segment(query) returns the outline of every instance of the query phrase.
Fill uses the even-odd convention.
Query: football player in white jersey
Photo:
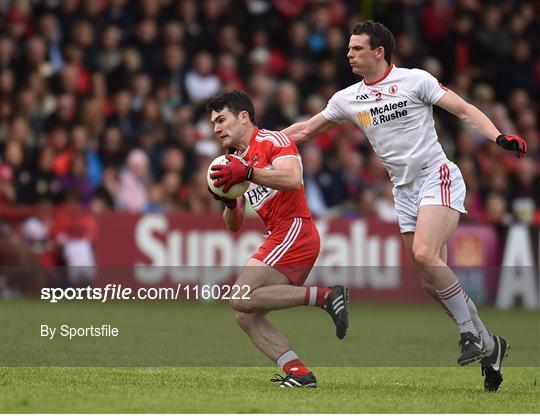
[[[361,81],[334,94],[323,111],[306,121],[294,124],[282,131],[299,143],[303,143],[347,120],[351,120],[364,132],[389,174],[394,186],[393,191],[400,228],[406,248],[419,269],[423,287],[440,303],[458,326],[460,334],[458,363],[462,366],[480,359],[486,391],[496,391],[502,381],[500,366],[508,348],[508,342],[503,338],[489,333],[479,317],[475,305],[462,289],[455,275],[446,263],[447,242],[457,226],[460,214],[464,212],[465,185],[459,168],[448,160],[438,141],[432,114],[434,104],[452,113],[506,150],[515,151],[518,157],[525,157],[527,150],[526,142],[519,137],[501,133],[482,112],[439,83],[433,76],[423,70],[398,68],[390,62],[396,42],[392,34],[383,24],[367,21],[355,25],[350,36],[347,54],[353,73],[364,77]]]

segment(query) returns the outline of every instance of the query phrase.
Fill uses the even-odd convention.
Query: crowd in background
[[[356,22],[370,18],[385,24],[395,34],[397,47],[392,61],[398,66],[423,68],[486,113],[502,132],[521,135],[529,144],[529,157],[520,160],[483,138],[449,113],[435,109],[437,134],[449,158],[459,165],[467,186],[466,221],[505,224],[518,221],[540,225],[540,1],[508,0],[484,2],[479,0],[324,1],[306,0],[41,0],[13,0],[0,3],[0,204],[39,207],[43,214],[22,226],[29,239],[52,232],[61,241],[93,237],[92,214],[110,210],[126,212],[219,212],[222,208],[206,191],[206,172],[209,162],[222,151],[212,137],[212,127],[204,108],[205,100],[224,89],[240,89],[249,92],[255,105],[258,126],[275,131],[320,112],[334,92],[355,82],[346,57],[349,28]],[[308,204],[315,216],[373,216],[396,222],[390,179],[361,131],[347,122],[301,148]]]

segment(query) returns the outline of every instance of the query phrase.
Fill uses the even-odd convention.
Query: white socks
[[[488,331],[480,318],[476,307],[474,303],[467,294],[468,293],[463,292],[468,308],[471,318],[480,338],[481,338],[486,346],[487,353],[491,353],[495,347],[495,343],[492,336]]]
[[[442,290],[438,290],[436,291],[439,297],[446,307],[451,312],[455,319],[459,329],[460,333],[470,332],[475,335],[479,335],[473,323],[469,309],[459,282],[457,281],[448,287]]]
[[[294,351],[290,350],[281,355],[277,360],[277,366],[281,368],[283,368],[285,364],[291,361],[300,359],[299,358],[298,356]]]

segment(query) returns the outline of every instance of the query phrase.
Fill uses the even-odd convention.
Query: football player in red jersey
[[[227,155],[228,164],[212,166],[214,186],[222,186],[225,193],[232,185],[248,180],[252,183],[243,196],[235,200],[214,197],[223,201],[225,206],[223,216],[224,222],[230,230],[237,231],[243,224],[246,198],[264,221],[268,233],[265,241],[247,262],[236,281],[236,285],[246,285],[250,287],[249,299],[231,299],[231,305],[236,311],[236,322],[247,334],[258,348],[284,370],[286,376],[273,379],[282,387],[316,387],[316,380],[313,374],[305,367],[282,334],[267,321],[266,314],[270,311],[305,305],[320,307],[330,314],[336,327],[336,335],[341,340],[346,334],[348,323],[347,303],[349,290],[342,286],[327,288],[302,286],[317,258],[320,246],[319,235],[308,209],[303,187],[301,159],[297,147],[289,137],[283,133],[257,129],[255,125],[254,107],[249,96],[241,91],[226,91],[208,100],[207,104],[216,137],[224,148],[235,148],[235,156]]]

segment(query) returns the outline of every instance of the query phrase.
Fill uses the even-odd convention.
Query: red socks
[[[305,294],[305,305],[313,306],[322,307],[327,296],[331,293],[333,289],[329,288],[311,287],[307,287]]]
[[[299,359],[295,359],[293,360],[288,362],[284,364],[283,369],[286,374],[290,372],[292,375],[297,376],[308,374],[310,372],[302,363]]]
[[[290,350],[281,355],[277,360],[277,365],[282,368],[285,373],[290,373],[295,376],[298,376],[307,374],[310,372],[303,364],[299,359],[298,355],[294,351]]]

